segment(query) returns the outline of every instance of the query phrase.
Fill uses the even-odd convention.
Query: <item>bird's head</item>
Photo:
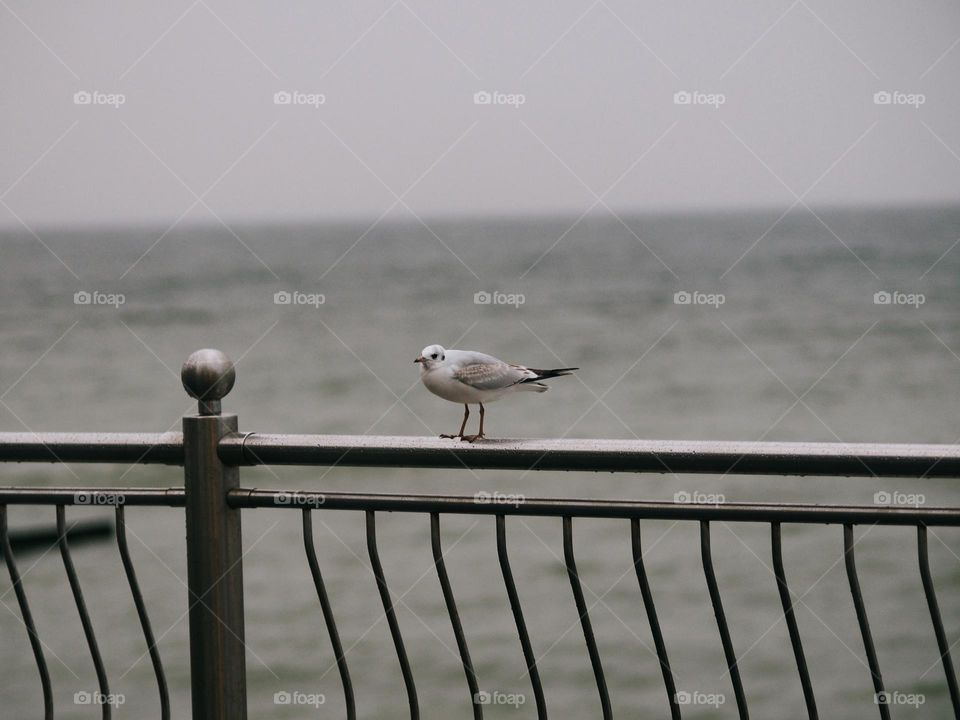
[[[422,371],[429,370],[438,366],[445,360],[445,350],[441,345],[434,344],[424,348],[414,362],[421,364]]]

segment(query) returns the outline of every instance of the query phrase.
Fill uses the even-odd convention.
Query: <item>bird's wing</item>
[[[473,388],[481,390],[498,390],[506,388],[532,376],[531,372],[525,368],[511,365],[495,359],[495,362],[486,362],[472,363],[464,365],[453,372],[453,378]]]

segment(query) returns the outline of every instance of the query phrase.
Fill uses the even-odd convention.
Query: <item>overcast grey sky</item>
[[[960,199],[960,5],[952,1],[832,2],[821,0],[692,3],[607,1],[442,3],[407,0],[355,3],[193,1],[51,4],[6,0],[0,4],[0,73],[4,87],[0,117],[0,222],[3,226],[158,222],[265,221],[393,214],[579,213],[606,205],[622,211],[793,204],[799,197],[811,204],[942,202]],[[275,92],[300,92],[289,105],[275,103]],[[475,92],[503,93],[488,104],[475,103]],[[883,105],[874,93],[899,92]]]

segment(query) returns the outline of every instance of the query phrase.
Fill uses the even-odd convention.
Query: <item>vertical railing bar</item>
[[[733,687],[740,719],[747,720],[749,716],[746,700],[739,671],[737,659],[733,646],[712,561],[709,521],[700,521],[701,535],[701,548],[702,562],[710,597],[717,623],[727,665]]]
[[[397,619],[393,602],[388,588],[379,557],[376,538],[375,512],[368,510],[366,514],[366,529],[368,552],[389,627],[396,651],[408,697],[411,719],[415,720],[419,719],[419,708],[416,688]]]
[[[318,563],[313,535],[311,508],[303,508],[303,535],[306,554],[325,622],[340,675],[344,692],[348,720],[355,720],[356,716],[354,693],[349,671],[332,609]]]
[[[883,681],[872,637],[856,570],[854,551],[853,528],[852,524],[844,524],[844,554],[846,570],[852,597],[876,695],[875,698],[882,720],[889,720],[890,712],[887,704]]]
[[[601,703],[602,713],[604,720],[609,720],[612,716],[610,701],[598,648],[596,643],[576,566],[573,547],[572,528],[572,516],[562,516],[564,560],[575,601],[583,633],[594,674]]]
[[[496,517],[496,536],[498,556],[502,574],[515,622],[536,704],[538,720],[547,720],[547,715],[546,703],[537,666],[537,662],[528,633],[519,596],[512,572],[507,551],[505,528],[505,516],[499,513]]]
[[[18,601],[23,623],[26,628],[40,678],[44,705],[44,720],[54,720],[54,709],[51,682],[41,643],[36,628],[25,591],[22,585],[21,578],[15,562],[9,538],[7,509],[7,505],[0,505],[0,548],[4,554],[9,576]]]
[[[152,664],[158,687],[160,698],[162,720],[170,720],[170,710],[168,689],[162,662],[147,611],[129,552],[126,535],[124,505],[118,504],[116,508],[116,526],[115,530],[118,547],[121,559],[132,595]]]
[[[920,572],[925,593],[942,663],[946,677],[955,718],[960,719],[960,694],[950,651],[937,600],[929,563],[927,536],[927,529],[925,525],[918,525],[918,556]]]
[[[97,676],[100,693],[101,713],[103,720],[110,720],[112,713],[112,708],[108,680],[98,646],[93,626],[89,616],[82,592],[79,580],[74,567],[70,553],[66,535],[65,505],[56,505],[56,520],[60,551],[66,573],[80,618],[81,623]]]
[[[773,566],[779,593],[799,674],[808,715],[811,720],[817,720],[818,716],[815,697],[802,645],[800,633],[794,611],[792,598],[785,575],[782,554],[781,524],[775,521],[771,526],[771,541]]]
[[[657,614],[642,555],[639,518],[631,518],[631,542],[635,569],[646,613],[663,677],[672,719],[680,720],[681,714],[676,695],[676,688]]]
[[[468,686],[474,718],[481,720],[483,716],[482,705],[478,702],[479,690],[476,674],[471,659],[453,593],[452,587],[446,569],[441,546],[439,513],[434,512],[430,514],[431,524],[431,542],[433,555],[440,585],[457,644]]]

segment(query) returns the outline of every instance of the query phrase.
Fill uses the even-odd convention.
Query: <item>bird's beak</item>
[[[422,356],[418,356],[414,361],[415,365],[417,363],[422,363],[426,362],[426,358]]]

